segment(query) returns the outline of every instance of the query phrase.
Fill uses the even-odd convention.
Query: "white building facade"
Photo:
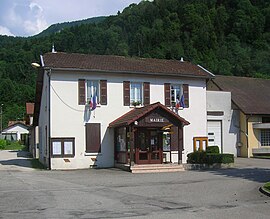
[[[123,162],[132,164],[132,162],[139,164],[139,159],[145,163],[157,162],[163,163],[165,158],[166,162],[177,163],[186,163],[187,154],[193,151],[193,138],[197,136],[207,136],[206,80],[213,76],[204,69],[187,62],[182,62],[175,60],[136,59],[119,57],[58,53],[47,53],[41,60],[43,71],[40,72],[38,84],[40,92],[37,93],[36,104],[37,108],[34,120],[38,121],[39,131],[39,160],[51,169],[78,169],[95,167],[99,168],[112,167],[119,161],[117,157],[118,145],[122,145],[126,158]],[[177,150],[172,147],[171,142],[173,133],[170,129],[167,133],[164,127],[170,127],[177,119],[181,133],[182,145]],[[134,112],[140,109],[143,113],[146,109],[149,114],[141,113],[137,118],[129,118],[129,125],[116,126],[112,123],[124,117],[128,118],[125,113]],[[149,121],[140,127],[140,118]],[[134,139],[130,137],[131,129],[134,130]],[[165,153],[165,143],[169,148],[169,153]],[[124,134],[119,134],[120,130],[125,130]],[[144,149],[142,145],[150,143]],[[139,120],[139,127],[135,127]],[[140,135],[136,134],[139,129]],[[148,116],[153,116],[149,120]]]

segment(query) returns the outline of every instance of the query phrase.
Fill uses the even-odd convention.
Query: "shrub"
[[[187,158],[187,163],[194,164],[201,164],[206,163],[206,159],[207,155],[205,151],[195,151],[197,152],[190,153],[187,155],[188,159]]]
[[[7,145],[7,144],[6,140],[2,139],[0,139],[0,149],[4,149]]]
[[[217,146],[208,146],[206,149],[206,153],[211,154],[219,154],[220,152],[219,151],[219,147]]]
[[[224,163],[222,164],[230,163],[234,163],[234,155],[232,154],[208,154],[204,151],[201,152],[197,151],[198,152],[194,152],[187,155],[188,157],[187,163],[194,164],[208,164],[210,165],[216,163]]]

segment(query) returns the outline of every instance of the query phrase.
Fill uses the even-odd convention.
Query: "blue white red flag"
[[[97,105],[97,96],[95,95],[91,98],[90,107],[91,111],[95,110]]]
[[[184,95],[182,95],[180,101],[180,107],[186,108],[185,107],[185,102]]]

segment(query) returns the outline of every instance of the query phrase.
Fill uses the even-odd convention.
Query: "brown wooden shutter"
[[[100,104],[103,105],[107,105],[107,80],[100,80]]]
[[[187,84],[183,84],[183,91],[184,99],[185,107],[188,108],[189,108],[189,85]]]
[[[171,106],[170,91],[170,86],[171,88],[170,83],[164,83],[164,93],[165,101],[164,99],[165,105],[166,106]]]
[[[124,106],[130,106],[130,82],[128,81],[124,81],[123,84],[123,90],[124,98],[123,96],[124,100]]]
[[[100,123],[86,123],[86,152],[91,153],[100,153],[101,151],[101,138],[100,131],[101,127]]]
[[[170,129],[172,130],[171,139],[171,151],[178,151],[178,127],[174,126]]]
[[[143,90],[144,98],[143,102],[144,100],[143,104],[145,105],[149,105],[150,103],[150,83],[148,82],[144,82],[143,85]]]
[[[83,79],[79,79],[78,82],[78,104],[81,105],[85,105],[85,80]]]

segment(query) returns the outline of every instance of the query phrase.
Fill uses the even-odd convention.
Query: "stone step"
[[[167,172],[177,172],[184,171],[184,169],[183,165],[167,164],[151,164],[147,165],[135,165],[129,168],[132,173],[150,173]]]

